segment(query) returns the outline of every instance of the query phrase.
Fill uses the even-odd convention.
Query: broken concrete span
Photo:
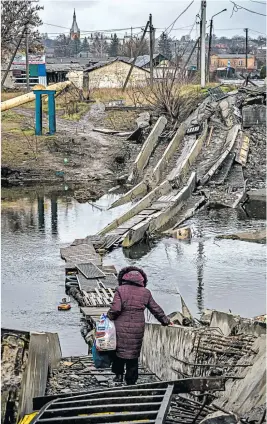
[[[159,162],[152,171],[151,177],[148,182],[143,180],[129,191],[119,199],[112,204],[110,208],[113,208],[126,203],[133,200],[138,196],[142,195],[146,195],[155,185],[159,183],[160,178],[164,168],[166,167],[171,156],[177,148],[181,141],[184,137],[186,131],[186,127],[183,125],[181,125],[165,150],[163,155]]]
[[[156,123],[153,128],[142,147],[142,148],[137,157],[134,163],[132,172],[129,177],[127,181],[131,182],[141,176],[141,174],[146,166],[153,151],[158,141],[159,136],[161,135],[167,123],[167,117],[161,116]]]
[[[31,411],[36,413],[34,422],[52,422],[61,420],[71,423],[89,415],[95,424],[116,422],[123,415],[124,421],[145,420],[149,419],[160,424],[188,422],[198,424],[216,411],[222,411],[228,415],[235,414],[238,421],[247,418],[247,423],[259,422],[265,402],[265,364],[266,356],[265,347],[266,335],[251,334],[251,329],[242,318],[213,310],[206,326],[200,325],[189,327],[178,325],[171,327],[163,327],[157,324],[146,323],[144,339],[140,360],[138,385],[132,386],[114,385],[111,369],[95,369],[92,355],[62,358],[53,364],[47,381],[45,394],[32,394]],[[87,320],[88,331],[93,328],[94,320]],[[168,389],[168,402],[166,402],[166,394]],[[164,415],[159,414],[164,407]],[[216,321],[217,327],[213,327]],[[262,326],[266,329],[266,324]]]
[[[43,333],[27,332],[10,329],[1,329],[2,365],[1,369],[2,383],[1,391],[2,397],[2,410],[1,414],[3,423],[10,423],[15,424],[26,414],[33,412],[33,396],[44,396],[48,377],[50,369],[56,368],[61,357],[61,350],[58,335],[55,333]]]
[[[195,188],[196,184],[196,173],[192,173],[187,183],[182,190],[177,192],[178,193],[173,192],[173,196],[169,196],[168,200],[164,198],[159,198],[154,205],[151,205],[151,209],[156,211],[151,214],[142,222],[132,227],[125,237],[122,243],[122,247],[130,247],[144,238],[146,232],[152,234],[164,227],[182,207],[184,203],[192,194]],[[158,210],[157,204],[162,202],[162,203],[167,205],[160,210]]]
[[[251,327],[241,319],[239,325],[237,320],[230,333],[223,335],[225,325],[232,316],[228,314],[217,312],[216,327],[214,327],[215,319],[212,318],[209,325],[206,329],[177,326],[164,328],[156,324],[146,324],[143,348],[141,354],[142,363],[147,366],[162,379],[171,379],[178,375],[188,378],[192,375],[221,375],[226,377],[226,390],[223,394],[215,393],[215,400],[211,402],[210,406],[215,405],[225,410],[234,412],[240,417],[247,416],[249,421],[253,418],[256,411],[265,405],[265,399],[266,381],[265,377],[266,345],[266,334],[256,335],[251,335]],[[157,349],[151,349],[151,345],[157,339]],[[263,326],[263,331],[266,331],[266,326]],[[262,418],[259,414],[257,421]],[[261,409],[258,410],[262,414]]]

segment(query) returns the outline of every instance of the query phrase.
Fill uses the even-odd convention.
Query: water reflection
[[[60,258],[59,249],[68,245],[76,238],[82,238],[90,234],[94,234],[131,207],[127,205],[108,210],[109,205],[119,196],[105,196],[93,204],[79,204],[73,199],[71,191],[34,189],[25,191],[2,189],[2,259],[2,325],[19,329],[55,331],[59,333],[64,355],[72,355],[86,353],[86,347],[80,335],[80,316],[78,307],[74,306],[69,314],[60,314],[57,310],[57,304],[64,294],[64,263]],[[148,286],[156,299],[168,313],[181,308],[177,288],[194,315],[205,307],[232,311],[241,315],[254,316],[264,312],[265,308],[265,246],[229,240],[222,240],[214,243],[214,235],[239,231],[250,228],[262,227],[265,223],[260,221],[247,220],[239,221],[235,211],[218,210],[200,213],[187,222],[193,232],[192,240],[182,241],[171,238],[164,238],[148,243],[142,243],[129,249],[116,249],[104,258],[104,264],[114,264],[118,270],[123,266],[132,265],[143,267],[148,276]]]
[[[204,242],[202,241],[198,243],[197,256],[197,279],[198,283],[197,290],[197,303],[199,310],[199,312],[202,312],[204,308],[204,284],[203,280],[204,270]]]
[[[151,250],[153,248],[154,244],[152,241],[148,241],[146,242],[142,242],[129,248],[123,248],[122,250],[125,257],[129,259],[135,259],[133,260],[139,259],[146,256]]]
[[[45,227],[45,222],[44,205],[44,196],[39,196],[37,197],[38,209],[38,227],[39,231],[43,231]]]
[[[58,228],[57,223],[58,225],[58,213],[57,196],[53,194],[51,196],[51,222],[52,234],[57,234]]]

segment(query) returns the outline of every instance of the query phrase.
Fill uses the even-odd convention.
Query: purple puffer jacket
[[[154,300],[149,290],[145,288],[143,282],[136,282],[134,283],[124,282],[116,290],[111,308],[108,312],[108,317],[115,322],[117,341],[117,346],[116,353],[118,357],[125,359],[130,359],[139,358],[144,334],[145,322],[144,310],[147,308],[162,325],[168,325],[170,321],[161,308]]]

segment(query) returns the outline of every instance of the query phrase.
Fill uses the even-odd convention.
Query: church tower
[[[79,28],[77,24],[76,17],[75,9],[74,8],[73,21],[72,26],[70,32],[70,36],[72,40],[76,39],[80,39],[80,32]]]

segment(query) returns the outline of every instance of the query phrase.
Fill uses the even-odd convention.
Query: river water
[[[80,316],[79,309],[75,303],[69,312],[57,312],[58,303],[64,295],[64,261],[60,259],[59,248],[68,246],[75,238],[82,238],[99,230],[127,209],[130,205],[125,205],[110,211],[106,209],[116,199],[115,195],[104,196],[94,204],[79,204],[73,198],[70,190],[64,186],[54,190],[45,188],[17,189],[2,189],[2,268],[2,327],[35,331],[50,331],[59,333],[63,355],[73,355],[86,354],[86,346],[80,334]],[[235,313],[249,318],[265,312],[265,292],[266,264],[265,245],[231,240],[215,240],[214,235],[264,227],[264,221],[239,218],[234,210],[206,210],[199,213],[188,222],[193,232],[192,241],[180,241],[165,237],[152,243],[135,246],[129,250],[117,249],[105,257],[104,264],[114,264],[117,269],[130,264],[142,267],[148,275],[148,283],[154,297],[163,307],[168,314],[180,308],[180,299],[177,293],[178,289],[196,318],[203,308],[212,308]]]

